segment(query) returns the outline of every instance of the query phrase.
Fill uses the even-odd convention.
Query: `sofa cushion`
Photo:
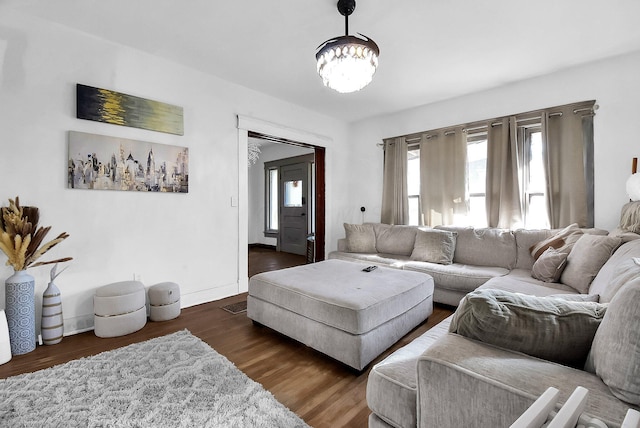
[[[477,289],[498,289],[515,293],[521,293],[541,297],[562,294],[578,294],[576,290],[568,286],[561,283],[549,283],[538,280],[532,277],[530,270],[522,269],[514,269],[504,276],[492,278]]]
[[[416,237],[417,226],[392,225],[377,223],[373,225],[375,236],[375,246],[378,253],[393,254],[410,256],[413,250]]]
[[[545,282],[558,282],[564,269],[565,268],[568,254],[549,247],[535,262],[532,267],[532,277]]]
[[[561,281],[565,284],[570,286],[579,292],[585,294],[589,292],[589,288],[591,283],[601,268],[623,241],[619,238],[584,234],[575,243],[567,259],[567,265],[561,276]]]
[[[509,427],[550,385],[560,390],[559,404],[564,404],[576,386],[582,386],[590,390],[584,413],[601,420],[610,427],[619,427],[629,406],[612,395],[606,385],[596,376],[587,372],[482,343],[454,334],[448,334],[430,347],[418,360],[418,427]]]
[[[447,230],[453,232],[457,232],[456,245],[454,256],[454,263],[479,266],[499,267],[507,269],[511,269],[515,266],[516,258],[516,246],[514,234],[508,230],[493,228],[481,228],[446,226],[436,226],[436,229]]]
[[[394,268],[398,269],[402,269],[406,263],[410,261],[408,256],[382,254],[360,253],[333,251],[328,254],[328,259],[334,259],[346,261],[362,263],[368,266],[371,265],[376,265]]]
[[[456,245],[456,240],[457,232],[446,231],[435,229],[428,229],[426,230],[418,230],[417,233],[413,250],[411,254],[411,260],[418,261],[423,261],[446,265],[452,264]]]
[[[376,253],[376,239],[373,226],[370,224],[363,224],[361,225],[344,223],[344,227],[347,241],[347,247],[349,252],[364,253]]]
[[[602,267],[593,281],[589,289],[589,294],[600,294],[600,302],[610,302],[621,286],[640,276],[640,266],[635,263],[633,259],[640,257],[640,239],[622,244]]]
[[[583,233],[576,222],[559,231],[546,239],[539,242],[531,247],[530,250],[532,257],[536,260],[540,257],[545,250],[550,247],[559,250],[559,251],[570,252],[573,246]]]
[[[613,395],[626,402],[636,406],[640,405],[640,336],[637,331],[640,321],[640,279],[635,279],[619,290],[609,305],[609,309],[595,335],[589,357],[585,366],[586,370],[597,374],[610,389]]]
[[[486,289],[470,293],[462,300],[453,317],[449,332],[457,333],[470,338],[548,360],[570,365],[582,365],[588,355],[594,335],[606,311],[606,305],[590,302],[572,302],[559,298],[531,296],[497,290]]]
[[[518,229],[513,232],[515,237],[517,249],[517,259],[515,268],[522,269],[527,269],[531,270],[535,260],[531,253],[531,247],[553,235],[553,231],[549,229]]]
[[[454,263],[450,265],[443,265],[429,262],[409,261],[403,264],[403,269],[426,273],[433,277],[436,288],[453,290],[466,293],[474,290],[492,278],[502,276],[510,273],[507,269],[499,267],[477,266]]]

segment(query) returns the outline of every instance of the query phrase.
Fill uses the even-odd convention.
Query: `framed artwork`
[[[68,187],[75,189],[112,190],[149,192],[188,193],[189,163],[189,148],[79,132],[69,131],[68,148]]]
[[[77,97],[76,102],[77,118],[162,132],[180,135],[184,135],[183,107],[173,105],[99,88],[77,84]]]

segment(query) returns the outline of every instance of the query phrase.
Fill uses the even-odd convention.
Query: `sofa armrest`
[[[611,427],[620,425],[629,405],[615,398],[604,383],[596,376],[586,372],[475,341],[459,335],[449,333],[434,344],[419,357],[417,367],[417,414],[419,427],[450,426],[510,426],[550,385],[560,390],[559,406],[563,404],[577,386],[583,386],[590,391],[585,413],[601,420]]]

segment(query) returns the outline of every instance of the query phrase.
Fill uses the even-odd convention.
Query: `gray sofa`
[[[347,240],[342,240],[337,251],[330,253],[329,257],[423,272],[433,276],[435,285],[434,301],[457,306],[462,297],[475,289],[483,290],[496,289],[536,296],[578,296],[577,300],[598,301],[609,308],[595,334],[586,369],[571,367],[449,332],[452,316],[390,355],[371,369],[367,385],[367,402],[372,412],[369,419],[369,427],[416,427],[509,426],[547,387],[554,386],[561,391],[561,405],[577,386],[585,386],[590,392],[585,414],[602,420],[610,427],[620,426],[627,409],[640,405],[640,343],[637,333],[640,322],[640,267],[634,259],[640,257],[640,240],[629,240],[628,234],[621,240],[622,244],[581,291],[561,282],[545,282],[530,277],[534,261],[530,249],[541,240],[550,238],[558,231],[539,231],[519,230],[511,232],[494,229],[442,228],[457,233],[457,241],[451,265],[413,260],[407,245],[394,249],[384,237],[394,228],[390,235],[403,236],[411,235],[410,227],[371,225],[382,238],[381,252],[370,247],[364,252],[350,252]],[[590,268],[574,258],[566,265],[582,266],[577,273],[582,275]]]
[[[548,238],[558,231],[551,230],[531,230],[521,229],[513,231],[500,229],[444,226],[435,226],[435,230],[450,232],[455,235],[453,256],[450,264],[437,263],[419,260],[415,253],[416,235],[425,229],[414,226],[402,226],[371,223],[362,225],[345,225],[348,235],[356,228],[361,236],[366,234],[366,229],[370,229],[373,235],[368,238],[374,242],[359,245],[360,249],[369,249],[365,252],[349,249],[349,240],[355,233],[338,241],[337,250],[329,253],[328,258],[371,264],[425,273],[431,275],[434,280],[434,302],[454,306],[468,293],[495,278],[506,277],[503,287],[510,287],[515,291],[521,291],[537,295],[547,295],[563,293],[576,294],[576,290],[562,283],[547,283],[531,279],[531,270],[534,263],[530,248],[538,242]],[[607,231],[599,229],[580,229],[585,233],[600,235],[606,235]],[[518,278],[517,282],[511,282],[511,278]]]

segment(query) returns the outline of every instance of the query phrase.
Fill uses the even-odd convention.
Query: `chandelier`
[[[361,37],[349,35],[348,26],[348,17],[355,9],[355,0],[339,0],[337,4],[338,11],[345,17],[345,36],[340,36],[327,40],[320,45],[316,54],[317,70],[325,85],[341,93],[348,93],[358,91],[370,83],[378,65],[379,48],[375,42],[363,35],[358,33]]]

